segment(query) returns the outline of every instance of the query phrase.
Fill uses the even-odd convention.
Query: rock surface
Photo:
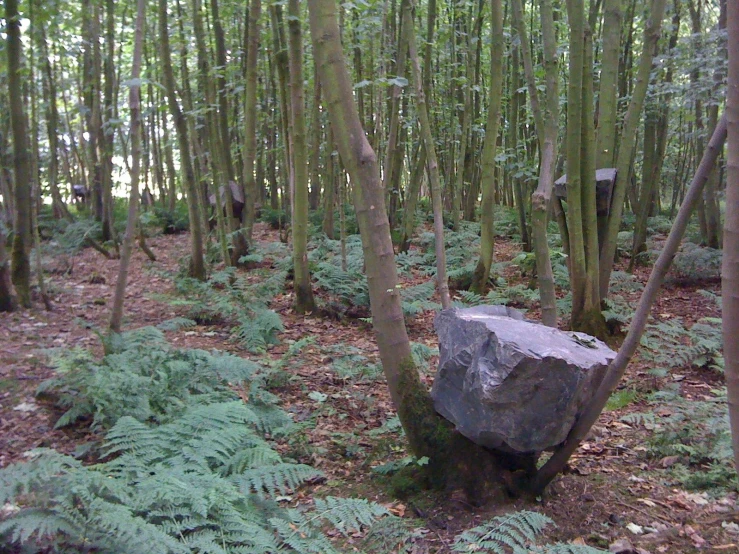
[[[539,452],[553,447],[564,441],[578,414],[597,389],[615,353],[602,342],[583,333],[564,332],[524,320],[520,313],[504,306],[481,306],[472,308],[443,310],[437,317],[435,323],[440,345],[439,367],[432,392],[436,410],[453,423],[462,434],[477,444],[502,451],[522,453]]]

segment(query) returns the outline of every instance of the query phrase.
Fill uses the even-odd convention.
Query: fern
[[[721,275],[722,251],[706,247],[702,247],[692,243],[686,242],[682,247],[680,251],[675,257],[671,267],[670,274],[680,280],[694,282],[694,281],[715,280],[719,279]]]
[[[283,463],[266,467],[260,467],[247,470],[234,479],[244,494],[255,493],[261,495],[273,496],[279,494],[284,495],[298,487],[302,482],[321,476],[320,472],[309,466],[301,464]]]
[[[235,553],[294,552],[338,552],[322,531],[326,523],[345,533],[351,529],[366,529],[381,519],[392,518],[384,507],[363,500],[326,498],[308,513],[284,509],[267,497],[288,492],[321,473],[307,466],[283,463],[256,429],[248,407],[239,402],[193,407],[180,417],[165,425],[147,425],[127,416],[119,420],[103,441],[103,449],[113,460],[87,468],[70,457],[48,450],[36,452],[32,461],[0,470],[0,501],[17,507],[0,524],[0,535],[12,542],[44,548],[53,545],[55,551],[78,551],[82,548],[105,552],[214,552]]]
[[[633,425],[642,425],[650,430],[647,454],[654,459],[668,456],[678,456],[678,462],[670,468],[677,479],[687,488],[715,488],[736,486],[736,476],[732,464],[731,436],[727,414],[725,389],[713,392],[713,396],[703,399],[685,399],[675,391],[669,389],[652,394],[649,402],[654,406],[665,406],[659,413],[659,417],[652,412],[630,414],[621,419]]]
[[[182,317],[176,317],[164,321],[158,324],[156,328],[162,331],[176,331],[180,329],[193,327],[197,325],[197,322],[191,319]]]
[[[653,372],[659,375],[665,374],[667,369],[675,367],[707,367],[719,371],[723,371],[723,357],[721,353],[723,348],[721,322],[718,318],[703,318],[689,329],[685,327],[680,319],[676,318],[671,320],[648,325],[641,340],[641,345],[646,349],[642,351],[642,357],[654,364]]]
[[[539,513],[530,511],[519,511],[508,515],[495,517],[482,525],[466,531],[457,536],[453,548],[453,552],[487,552],[495,554],[532,554],[591,554],[606,552],[601,550],[586,546],[560,544],[540,546],[536,545],[537,537],[549,526],[553,523],[551,519]]]
[[[183,351],[169,348],[160,331],[153,328],[144,328],[116,337],[109,347],[110,353],[98,361],[88,354],[78,350],[56,356],[54,361],[58,376],[42,383],[37,393],[53,395],[57,405],[66,410],[56,424],[57,428],[66,426],[84,418],[91,418],[92,427],[96,429],[109,427],[125,414],[141,421],[164,422],[180,414],[191,404],[204,404],[223,401],[235,397],[228,383],[239,383],[250,379],[258,367],[255,363],[228,355],[217,355],[198,350]]]
[[[274,311],[262,308],[256,308],[249,314],[244,314],[239,317],[238,324],[233,330],[234,337],[242,343],[246,349],[253,353],[264,352],[270,344],[278,344],[277,333],[282,332],[284,329],[282,322],[278,314]]]

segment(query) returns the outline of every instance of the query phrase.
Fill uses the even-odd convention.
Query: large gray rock
[[[432,391],[436,410],[455,425],[461,433],[477,444],[502,451],[523,453],[538,452],[554,447],[564,441],[579,413],[598,387],[615,353],[602,342],[583,333],[564,332],[524,320],[520,313],[503,306],[482,306],[473,308],[443,310],[437,317],[435,323],[440,345],[439,368]]]

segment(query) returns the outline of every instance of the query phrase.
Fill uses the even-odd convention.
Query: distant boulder
[[[596,391],[615,353],[602,342],[583,333],[565,332],[525,320],[520,312],[504,306],[480,306],[466,309],[449,309],[441,311],[435,322],[440,348],[439,368],[432,391],[436,411],[453,423],[462,434],[479,445],[506,452],[519,453],[541,452],[556,446],[564,441],[580,412]]]

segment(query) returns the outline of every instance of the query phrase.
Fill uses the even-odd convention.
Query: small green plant
[[[665,376],[670,368],[681,367],[707,367],[716,371],[723,372],[721,320],[717,318],[704,318],[695,323],[692,328],[687,329],[679,318],[675,318],[666,321],[648,325],[640,342],[644,348],[641,354],[643,358],[653,364],[652,373],[658,376]]]
[[[176,297],[169,302],[174,305],[185,309],[184,318],[203,325],[226,324],[231,325],[232,337],[251,352],[263,352],[269,346],[278,342],[277,336],[283,329],[281,317],[267,306],[273,297],[281,291],[288,274],[289,260],[283,259],[278,262],[276,270],[254,270],[248,275],[241,273],[232,267],[213,273],[207,283],[186,277],[178,277],[175,281]],[[249,276],[260,273],[265,278],[261,280],[255,280]],[[261,254],[255,251],[252,255]]]
[[[709,280],[719,280],[721,275],[722,251],[707,247],[702,247],[692,243],[684,243],[680,251],[675,257],[669,274],[674,278],[682,282],[697,282]]]
[[[545,545],[537,545],[539,535],[548,527],[553,524],[552,520],[541,514],[531,511],[519,511],[507,515],[494,517],[483,525],[467,530],[457,536],[452,548],[454,552],[466,553],[473,552],[496,554],[592,554],[607,552],[590,546],[561,544]]]
[[[659,459],[675,455],[678,461],[670,469],[676,480],[688,488],[714,489],[719,488],[733,488],[737,487],[736,476],[732,463],[733,458],[725,389],[713,391],[710,397],[700,400],[681,397],[677,389],[667,389],[653,394],[649,400],[655,411],[628,414],[621,419],[633,425],[643,425],[649,430],[648,451],[650,458]]]

